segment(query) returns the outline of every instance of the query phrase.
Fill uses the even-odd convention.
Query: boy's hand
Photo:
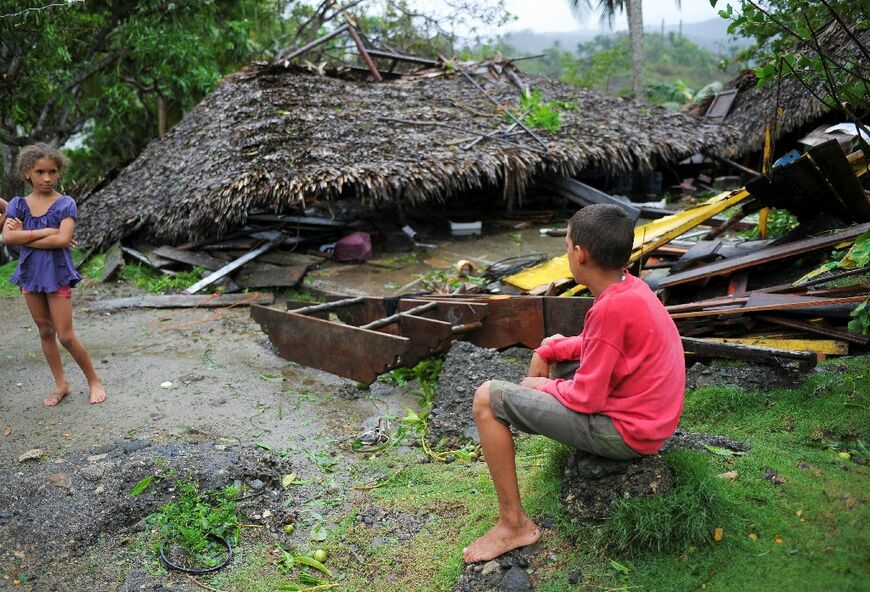
[[[530,377],[540,377],[549,378],[549,367],[546,361],[538,354],[534,353],[531,360],[528,375]]]
[[[564,336],[560,334],[555,334],[550,336],[543,339],[540,345],[542,346],[546,344],[551,341],[559,339],[564,339]]]
[[[528,388],[537,389],[542,386],[550,380],[546,377],[526,377],[521,381],[521,386]]]

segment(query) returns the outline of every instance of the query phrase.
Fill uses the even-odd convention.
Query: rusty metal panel
[[[412,367],[420,361],[431,356],[448,352],[454,339],[452,324],[448,322],[409,315],[403,315],[397,325],[399,334],[410,339],[410,347],[407,353],[400,356],[399,364],[403,367]]]
[[[556,334],[568,336],[577,335],[582,331],[586,314],[594,302],[594,298],[586,297],[573,297],[569,298],[553,297],[544,297],[543,301],[544,337]]]
[[[292,361],[365,383],[370,384],[381,374],[399,366],[402,356],[406,356],[411,348],[411,339],[334,323],[320,319],[252,304],[251,315],[262,327],[281,356]]]
[[[399,311],[404,312],[419,305],[421,301],[434,301],[438,303],[437,310],[425,312],[422,316],[429,318],[433,318],[450,323],[452,325],[461,325],[469,323],[482,321],[488,316],[488,309],[485,302],[451,299],[443,300],[424,296],[414,300],[400,300],[398,307]]]
[[[486,321],[482,327],[467,333],[465,339],[480,347],[502,349],[521,344],[531,348],[538,347],[544,337],[544,317],[542,299],[538,297],[496,297],[485,299],[488,310]]]

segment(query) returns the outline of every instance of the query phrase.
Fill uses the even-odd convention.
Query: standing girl
[[[47,406],[57,405],[69,392],[57,342],[61,343],[84,373],[89,385],[89,399],[92,404],[104,402],[106,396],[104,388],[93,367],[90,357],[73,332],[71,290],[82,277],[76,272],[71,256],[71,247],[75,245],[73,237],[77,208],[73,198],[58,193],[55,189],[67,160],[58,150],[46,144],[39,143],[23,148],[18,157],[17,170],[34,189],[27,197],[15,197],[8,203],[6,220],[1,234],[6,245],[21,245],[18,266],[9,280],[20,287],[39,332],[42,349],[56,383],[54,391],[43,403]]]

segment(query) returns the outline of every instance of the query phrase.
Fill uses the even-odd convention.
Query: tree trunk
[[[634,96],[634,100],[641,103],[645,102],[645,97],[643,77],[643,64],[644,60],[643,51],[643,20],[641,0],[626,0],[625,4],[627,16],[631,48],[632,72],[632,85]]]
[[[166,118],[167,112],[165,99],[161,96],[158,96],[157,102],[158,112],[158,136],[162,137],[166,134],[167,130],[167,123],[166,125],[167,117]]]
[[[19,151],[19,147],[14,145],[0,144],[0,160],[2,160],[2,184],[0,184],[0,197],[8,201],[15,195],[20,195],[23,189],[22,183],[15,169],[15,163]]]

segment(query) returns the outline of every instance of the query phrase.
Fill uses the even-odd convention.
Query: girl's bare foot
[[[90,395],[89,400],[91,404],[98,404],[104,402],[106,399],[106,394],[103,386],[101,381],[97,380],[97,381],[89,385]]]
[[[69,394],[69,387],[67,383],[62,384],[57,386],[52,394],[49,398],[44,399],[44,405],[48,407],[55,406],[59,404],[65,396]]]
[[[472,563],[491,560],[511,550],[533,544],[539,540],[541,532],[538,526],[531,520],[526,517],[519,526],[511,526],[500,518],[490,530],[463,550],[464,560],[468,563]]]

